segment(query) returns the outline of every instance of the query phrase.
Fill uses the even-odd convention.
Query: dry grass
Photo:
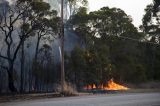
[[[59,92],[64,96],[74,96],[78,95],[78,92],[76,91],[76,87],[74,86],[70,83],[65,82],[63,91],[61,88],[61,85],[57,86],[57,87],[56,91]]]

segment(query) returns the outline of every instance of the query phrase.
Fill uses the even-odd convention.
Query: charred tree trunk
[[[10,62],[9,69],[8,71],[7,69],[8,77],[8,88],[9,88],[11,92],[17,92],[17,90],[14,84],[13,70],[13,62]]]
[[[38,61],[37,63],[38,55],[39,45],[40,43],[41,35],[38,34],[37,42],[36,45],[36,49],[35,53],[34,62],[33,70],[36,71],[37,69],[37,65]],[[37,77],[35,75],[35,85],[34,86],[35,90],[38,90],[38,82],[39,82]]]
[[[2,90],[2,78],[3,80],[2,76],[2,72],[0,70],[0,94]]]
[[[14,60],[15,59],[11,59],[11,45],[13,41],[13,40],[11,36],[11,31],[8,35],[10,41],[9,42],[7,36],[5,40],[5,41],[7,45],[7,50],[8,64],[9,66],[7,70],[8,76],[8,86],[10,91],[13,92],[17,92],[17,90],[14,84],[13,72]]]
[[[38,37],[36,46],[35,57],[35,62],[37,62],[38,53],[39,47],[41,36],[39,34]]]
[[[31,73],[31,69],[29,69],[29,92],[31,92],[32,88],[31,90],[32,86],[32,80]]]
[[[24,83],[24,41],[22,44],[21,58],[21,79],[20,92],[23,93],[24,91],[24,86],[23,88],[24,84],[23,81]]]

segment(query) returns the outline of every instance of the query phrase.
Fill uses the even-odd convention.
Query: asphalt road
[[[129,94],[112,94],[100,95],[86,96],[72,97],[62,98],[44,99],[35,100],[23,101],[11,102],[5,103],[1,103],[0,106],[160,106],[160,93],[131,93]]]

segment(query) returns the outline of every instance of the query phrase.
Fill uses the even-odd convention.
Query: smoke
[[[58,12],[58,16],[60,16],[61,8],[61,0],[44,0],[47,2],[51,5],[51,9],[56,10]],[[69,19],[70,15],[69,11],[68,0],[64,0],[64,11],[63,9],[64,13],[64,20],[65,20]]]
[[[36,44],[33,42],[37,42],[36,36],[35,36],[28,38],[25,42],[24,46],[25,52],[25,57],[28,57],[26,58],[25,59],[25,78],[24,77],[25,85],[25,89],[26,91],[31,88],[32,82],[29,80],[34,77],[32,74],[32,62],[34,57]],[[64,48],[67,53],[70,53],[74,48],[76,46],[80,44],[79,41],[80,38],[72,31],[71,31],[66,28],[65,31],[65,35],[64,33],[65,44]],[[55,42],[50,43],[50,45],[52,49],[54,57],[54,62],[55,64],[60,63],[60,55],[58,47],[60,46],[60,38],[59,40],[58,38],[53,41]],[[20,84],[20,74],[21,76],[20,69],[20,53],[19,53],[15,62],[14,66],[16,75],[18,76],[15,82],[17,88],[19,88]],[[60,15],[60,0],[44,0],[47,2],[51,4],[51,8],[57,10]],[[6,54],[5,52],[6,47],[4,41],[3,41],[4,39],[0,31],[0,50],[1,54]],[[65,87],[66,91],[70,93],[71,93],[75,92],[74,87],[70,84],[66,84]],[[19,38],[18,38],[17,34],[19,31],[18,25],[13,34],[14,38],[14,43],[17,44]],[[5,77],[0,77],[1,82],[2,81],[5,80],[6,82],[1,85],[4,91],[7,86],[5,85],[7,82],[6,78],[7,78],[7,76]],[[11,4],[17,0],[0,0],[0,4],[5,2],[7,3],[7,1]],[[4,11],[1,11],[2,6],[7,7],[3,4],[0,7],[0,14]],[[45,42],[46,41],[41,41],[40,48]],[[67,10],[68,11],[65,7],[64,12],[66,14],[67,14]],[[0,72],[1,76],[3,75],[4,76],[2,72]],[[52,88],[53,90],[53,87],[47,87],[50,89]],[[67,15],[64,16],[68,17],[67,16]],[[59,71],[58,68],[57,71]],[[55,77],[57,76],[52,76]],[[65,6],[67,6],[66,4]],[[5,63],[4,61],[3,63]],[[53,71],[55,71],[54,69]]]

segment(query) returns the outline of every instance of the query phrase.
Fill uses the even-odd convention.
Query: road
[[[1,103],[0,106],[160,106],[160,93],[131,93],[129,94],[112,94],[100,95],[86,96],[72,97],[62,98],[44,99],[35,100],[23,101],[11,102],[5,103]]]

